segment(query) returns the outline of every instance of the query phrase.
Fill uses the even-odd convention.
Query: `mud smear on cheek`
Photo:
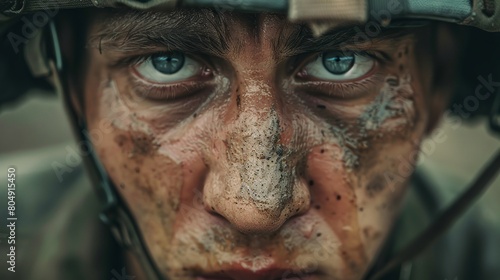
[[[405,137],[414,125],[416,116],[413,98],[413,91],[410,84],[411,80],[410,75],[408,74],[402,77],[390,75],[386,77],[384,84],[376,98],[364,111],[355,123],[346,124],[341,121],[336,125],[330,127],[330,132],[337,139],[339,147],[342,147],[342,155],[344,164],[347,168],[352,170],[360,165],[363,158],[361,158],[365,150],[369,150],[373,148],[374,143],[386,136],[398,136]]]
[[[338,279],[352,279],[363,272],[368,262],[364,252],[364,246],[360,235],[361,231],[358,219],[358,204],[355,189],[356,187],[350,179],[351,173],[344,164],[342,147],[336,144],[328,144],[314,149],[308,156],[308,176],[314,180],[314,186],[311,190],[313,194],[314,205],[318,205],[317,212],[328,226],[334,237],[328,240],[338,240],[340,245],[334,252],[339,260],[337,265],[325,268],[333,275],[338,275]]]
[[[116,187],[118,192],[128,206],[140,228],[145,240],[146,244],[155,260],[162,260],[157,263],[162,271],[168,270],[168,262],[164,262],[168,257],[174,229],[173,225],[175,221],[183,182],[183,172],[182,167],[167,156],[159,154],[158,150],[161,144],[150,128],[149,124],[139,119],[136,114],[125,105],[113,82],[108,82],[102,91],[100,104],[103,104],[99,110],[101,121],[107,121],[111,124],[103,138],[105,142],[99,150],[102,161],[107,168],[110,176]]]
[[[168,263],[164,261],[168,256],[174,230],[174,224],[177,218],[176,214],[180,203],[180,197],[183,181],[183,169],[171,159],[157,153],[159,145],[155,142],[154,137],[140,132],[116,130],[121,132],[115,136],[116,151],[110,151],[111,161],[121,164],[117,173],[112,176],[119,188],[119,192],[125,200],[136,220],[145,238],[146,243],[154,258],[163,262],[157,264],[161,269],[166,270]]]
[[[410,71],[410,46],[408,45],[400,48],[392,73],[387,75],[379,94],[375,100],[365,111],[359,120],[364,137],[375,136],[379,138],[386,134],[390,134],[394,135],[398,133],[403,135],[408,133],[414,127],[417,117],[414,91],[412,87],[412,77]]]
[[[412,78],[409,65],[410,46],[403,46],[399,51],[392,71],[385,78],[379,93],[375,99],[365,110],[358,120],[359,134],[359,140],[362,144],[359,149],[360,164],[356,170],[360,173],[370,177],[371,170],[381,164],[387,164],[387,159],[395,157],[394,153],[401,153],[397,150],[402,148],[403,144],[411,142],[411,137],[414,132],[418,118],[415,99],[416,99],[412,84]],[[380,183],[380,176],[376,176],[368,183],[366,188],[369,196],[372,196],[380,192],[385,188],[385,184]]]
[[[309,174],[320,187],[329,193],[315,194],[315,199],[321,202],[321,211],[335,216],[326,218],[331,227],[342,244],[342,249],[341,257],[345,265],[345,270],[347,274],[353,275],[365,269],[371,257],[367,250],[367,242],[375,242],[381,239],[381,233],[374,228],[366,227],[367,205],[363,205],[365,187],[372,196],[383,191],[387,187],[378,180],[367,184],[366,177],[370,177],[376,167],[387,163],[383,156],[384,151],[392,158],[395,150],[388,148],[390,144],[397,146],[409,141],[416,124],[417,118],[414,93],[411,76],[409,71],[407,55],[403,55],[383,80],[378,94],[372,102],[364,108],[357,118],[351,121],[337,120],[321,132],[324,140],[335,139],[334,143],[321,146],[321,150],[312,152],[318,154],[310,156],[323,159],[315,163],[308,161],[312,165]],[[380,220],[382,212],[371,213],[372,220]],[[340,201],[331,202],[334,197],[341,197]],[[328,163],[328,171],[324,168]],[[323,201],[327,197],[331,201]],[[334,189],[331,182],[335,182]]]
[[[394,65],[385,78],[383,78],[383,83],[375,99],[364,109],[359,117],[353,122],[349,122],[339,121],[334,125],[329,128],[329,132],[334,135],[343,151],[343,155],[345,166],[349,169],[357,168],[360,164],[364,165],[366,158],[364,154],[371,151],[378,142],[406,138],[414,127],[418,117],[416,112],[414,91],[412,87],[412,79],[409,66],[410,46],[402,46],[395,59]]]
[[[403,76],[396,76],[390,75],[386,77],[385,82],[379,94],[375,100],[368,108],[360,118],[361,134],[367,134],[375,132],[385,133],[390,132],[396,132],[401,131],[401,129],[413,127],[416,118],[413,97],[413,91],[411,85],[411,76],[408,74],[403,74]],[[383,136],[379,133],[378,137]]]
[[[410,70],[410,63],[409,52],[404,49],[412,49],[407,46],[401,49],[393,67],[385,78],[379,94],[358,119],[363,148],[359,150],[359,164],[355,169],[356,175],[351,179],[357,187],[353,190],[357,192],[359,208],[365,210],[358,213],[359,224],[363,227],[362,241],[365,245],[366,255],[371,258],[375,255],[383,239],[388,233],[395,215],[401,202],[404,189],[401,184],[395,188],[389,184],[386,173],[398,169],[398,165],[402,165],[398,158],[404,157],[413,151],[412,137],[419,130],[418,97],[414,89],[414,83]]]
[[[101,92],[100,96],[101,100],[100,104],[102,104],[99,108],[99,113],[102,118],[101,122],[105,121],[111,124],[112,127],[125,131],[134,131],[141,132],[147,135],[152,135],[152,133],[149,125],[143,121],[139,119],[138,115],[135,110],[131,109],[130,103],[125,100],[130,93],[126,92],[121,92],[116,82],[112,78],[102,83],[100,92]]]
[[[159,203],[163,203],[165,197],[154,196],[155,192],[163,189],[174,190],[179,190],[180,176],[172,176],[182,174],[180,168],[169,158],[156,153],[159,145],[154,142],[154,137],[140,132],[123,132],[115,137],[115,141],[121,148],[121,152],[120,156],[126,156],[127,159],[117,162],[124,162],[123,166],[125,170],[132,171],[127,177],[134,178],[134,188],[141,190],[152,195],[148,198],[152,200],[158,200]],[[172,200],[170,204],[174,210],[178,205],[178,198],[171,196]],[[176,170],[181,172],[172,172]],[[167,173],[171,176],[166,176]]]
[[[337,126],[332,126],[329,128],[330,132],[334,137],[337,141],[337,145],[341,148],[340,153],[343,163],[346,168],[351,169],[358,165],[358,157],[357,152],[361,147],[361,142],[360,138],[354,130],[343,122],[339,122]]]
[[[366,190],[368,197],[372,198],[375,197],[378,193],[382,192],[385,188],[385,183],[386,185],[385,178],[381,175],[376,175],[376,177],[366,185]]]

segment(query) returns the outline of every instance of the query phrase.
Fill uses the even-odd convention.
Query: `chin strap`
[[[104,208],[100,216],[101,220],[108,225],[117,241],[124,249],[131,250],[136,254],[148,279],[159,280],[168,280],[160,274],[158,269],[155,264],[148,251],[143,238],[140,232],[139,228],[125,204],[116,192],[114,187],[105,170],[95,153],[90,139],[87,136],[87,129],[84,121],[78,117],[73,107],[66,82],[63,70],[63,61],[55,23],[51,22],[48,30],[50,42],[47,42],[51,47],[53,53],[49,55],[48,66],[51,72],[52,81],[58,94],[63,101],[66,112],[70,119],[74,134],[79,142],[83,144],[88,153],[83,159],[88,172],[94,187],[104,204]]]
[[[372,280],[376,280],[380,279],[387,274],[418,255],[435,241],[449,229],[472,205],[481,195],[487,189],[489,185],[498,174],[500,169],[500,149],[496,154],[466,191],[449,207],[439,215],[437,219],[433,223],[408,245],[403,249],[394,257],[384,264],[381,269],[369,275],[365,279]]]

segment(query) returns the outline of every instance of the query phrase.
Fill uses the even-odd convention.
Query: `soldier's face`
[[[83,91],[85,112],[89,130],[96,150],[110,177],[136,220],[151,254],[161,272],[170,279],[270,279],[360,279],[371,264],[392,226],[428,124],[429,112],[426,105],[431,103],[433,70],[428,52],[428,28],[383,32],[374,37],[363,28],[330,32],[316,39],[305,26],[290,24],[284,17],[262,14],[258,15],[185,11],[173,13],[100,13],[91,24]]]

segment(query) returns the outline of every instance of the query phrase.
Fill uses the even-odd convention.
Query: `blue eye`
[[[350,52],[330,51],[321,54],[314,60],[310,62],[303,68],[308,76],[323,80],[332,81],[347,81],[359,78],[367,74],[374,66],[374,59],[366,55]]]
[[[355,62],[355,57],[352,53],[350,54],[345,54],[340,52],[334,51],[336,52],[327,52],[323,54],[323,64],[326,69],[333,74],[339,75],[348,72],[353,66]]]
[[[164,74],[171,75],[177,73],[183,66],[185,62],[185,57],[183,53],[177,52],[169,52],[171,53],[160,54],[156,54],[151,57],[152,63],[155,69]]]
[[[138,74],[147,80],[156,83],[166,83],[164,84],[180,82],[194,77],[202,72],[203,67],[199,62],[183,53],[176,51],[161,53],[152,55],[143,61],[134,66]]]

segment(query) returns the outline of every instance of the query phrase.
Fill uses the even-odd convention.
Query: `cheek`
[[[363,241],[366,245],[366,251],[369,256],[374,256],[384,238],[388,233],[397,214],[410,177],[414,170],[418,156],[418,147],[424,134],[427,118],[423,97],[427,94],[417,74],[421,71],[414,66],[418,64],[413,59],[413,50],[409,45],[399,49],[398,58],[394,66],[388,74],[377,98],[365,111],[360,118],[360,123],[365,131],[363,142],[367,145],[359,155],[359,164],[351,177],[351,182],[358,187],[353,190],[356,194],[358,205],[358,217]]]
[[[397,132],[401,130],[410,129],[414,126],[416,117],[415,96],[411,83],[411,75],[408,73],[402,73],[399,75],[394,75],[390,74],[386,77],[383,85],[376,98],[365,110],[359,119],[360,124],[362,129],[368,134],[379,133],[374,137],[380,137],[384,134]]]
[[[119,193],[128,206],[143,232],[147,236],[146,240],[153,256],[163,256],[167,250],[156,244],[169,244],[174,231],[173,225],[180,202],[181,191],[184,171],[181,166],[168,157],[156,153],[155,139],[141,132],[127,131],[116,129],[97,148],[99,156],[107,170]]]
[[[412,56],[412,47],[403,45],[393,66],[389,69],[376,97],[367,105],[357,109],[357,120],[348,120],[346,132],[342,136],[332,135],[333,139],[312,149],[308,157],[308,176],[316,183],[311,189],[314,202],[325,219],[348,250],[344,253],[353,264],[366,262],[374,257],[388,233],[397,214],[410,176],[414,169],[418,156],[418,147],[423,135],[427,118],[424,108],[424,86],[420,83]]]
[[[311,188],[312,206],[319,213],[338,239],[341,245],[339,253],[342,259],[346,271],[344,271],[345,275],[355,275],[362,272],[367,266],[368,260],[364,250],[364,246],[362,238],[359,234],[361,230],[358,221],[358,201],[356,195],[355,188],[350,180],[347,170],[343,161],[344,149],[336,144],[326,144],[312,150],[308,157],[307,172],[307,176],[313,180],[314,184]]]
[[[145,236],[145,240],[153,256],[161,258],[167,258],[168,249],[158,244],[169,244],[174,233],[176,214],[180,206],[181,192],[184,181],[185,168],[175,160],[158,152],[163,142],[153,133],[151,128],[136,115],[128,110],[113,88],[112,83],[108,83],[104,88],[88,94],[95,102],[88,113],[92,114],[88,124],[93,144],[102,163],[105,167],[119,194],[124,200]]]

